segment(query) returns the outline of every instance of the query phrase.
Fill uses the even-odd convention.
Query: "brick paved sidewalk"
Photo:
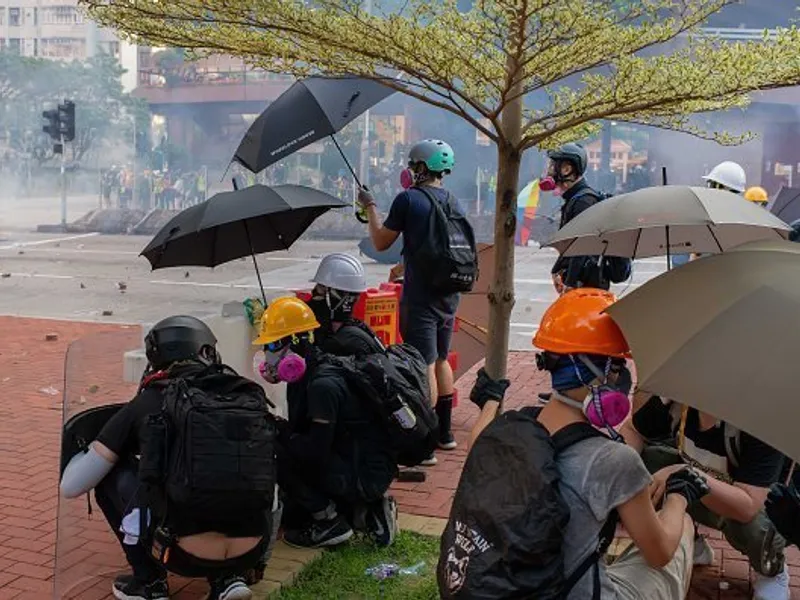
[[[54,580],[58,470],[65,349],[70,341],[92,335],[91,341],[78,344],[70,355],[74,367],[67,404],[76,408],[125,400],[134,390],[122,382],[122,352],[137,346],[142,336],[138,327],[0,317],[0,502],[0,600],[42,599],[51,597]],[[111,574],[121,566],[119,550],[97,508],[91,522],[86,519],[86,501],[82,499],[73,501],[59,529],[63,532],[61,566],[75,596],[87,600],[107,599]],[[456,451],[439,453],[439,464],[427,470],[427,482],[419,484],[398,483],[392,488],[403,513],[446,518],[465,454],[465,442],[478,410],[466,399],[474,377],[474,370],[458,383],[462,401],[454,414],[454,429],[460,446]],[[718,533],[712,532],[712,544],[717,550],[717,563],[712,567],[696,570],[690,599],[748,599],[748,569],[743,557],[727,546]],[[545,378],[534,367],[532,353],[512,353],[509,358],[511,385],[507,403],[511,408],[534,402]],[[189,600],[201,598],[206,585],[177,578],[171,584],[174,599]],[[800,554],[791,551],[791,570],[796,582],[793,598],[800,600]],[[278,559],[276,578],[283,577],[294,556]],[[57,333],[57,341],[45,341],[46,334]],[[95,576],[80,583],[86,573]],[[264,589],[274,589],[275,585],[263,585]]]

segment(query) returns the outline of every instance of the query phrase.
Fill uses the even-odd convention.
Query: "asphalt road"
[[[151,271],[148,262],[137,254],[149,242],[147,237],[129,236],[37,234],[7,227],[0,225],[0,314],[49,318],[130,323],[152,323],[169,314],[185,313],[201,316],[220,312],[222,304],[258,295],[258,284],[250,257],[214,269],[178,268]],[[512,349],[530,349],[531,337],[545,309],[556,297],[548,274],[556,255],[552,251],[533,248],[518,248],[516,254],[516,303],[512,318]],[[343,251],[358,255],[357,242],[325,242],[300,240],[290,251],[259,256],[258,261],[268,298],[278,296],[290,290],[308,289],[319,259],[328,252]],[[633,283],[616,287],[614,291],[622,294],[664,270],[665,259],[649,259],[635,262]],[[387,280],[389,267],[363,258],[371,285]],[[112,311],[111,316],[103,316],[103,311]]]

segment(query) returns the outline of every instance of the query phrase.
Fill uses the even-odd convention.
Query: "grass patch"
[[[341,600],[435,600],[439,597],[436,582],[435,572],[439,548],[439,539],[410,532],[400,532],[392,546],[388,548],[378,548],[366,539],[356,540],[342,547],[324,553],[301,572],[293,585],[283,588],[276,597],[281,600],[318,600],[322,599]],[[393,563],[402,567],[410,567],[422,561],[426,563],[418,575],[396,576],[379,582],[372,576],[365,575],[365,570],[382,563]]]

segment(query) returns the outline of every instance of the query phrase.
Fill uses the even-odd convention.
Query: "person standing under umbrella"
[[[415,270],[419,269],[412,257],[428,238],[429,222],[434,216],[432,202],[444,203],[451,202],[451,207],[463,215],[463,210],[450,200],[453,196],[441,185],[444,175],[449,174],[454,165],[454,153],[449,145],[439,140],[424,140],[412,146],[409,152],[408,169],[401,173],[401,184],[406,189],[395,197],[385,221],[381,226],[374,196],[364,188],[359,191],[358,200],[367,213],[370,239],[378,252],[388,249],[403,233],[403,252],[405,267],[400,323],[403,340],[417,349],[428,364],[432,398],[439,421],[440,435],[439,447],[444,450],[453,450],[458,446],[451,431],[451,419],[454,385],[453,371],[447,359],[449,353],[455,319],[460,297],[458,293],[445,295],[434,294],[422,277],[415,277]],[[438,462],[433,454],[423,465],[430,466]]]
[[[588,165],[588,156],[583,146],[576,143],[568,143],[556,150],[548,152],[549,163],[546,177],[540,182],[540,189],[562,196],[563,200],[559,229],[562,228],[580,214],[601,200],[602,196],[588,184],[584,176]],[[610,289],[610,280],[604,273],[598,257],[578,256],[574,257],[559,257],[551,270],[553,281],[557,291],[562,294],[566,289],[580,287],[592,287],[606,290]]]
[[[703,177],[708,188],[729,191],[736,194],[741,194],[745,191],[746,185],[746,175],[744,169],[737,163],[730,161],[723,161],[714,167],[708,174]],[[699,255],[683,254],[679,254],[671,257],[671,264],[673,268],[686,264],[693,258],[697,258]]]

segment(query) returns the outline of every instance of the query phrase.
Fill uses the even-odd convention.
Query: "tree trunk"
[[[517,193],[520,172],[521,156],[519,152],[508,147],[500,146],[498,150],[498,167],[494,240],[494,279],[491,283],[488,296],[489,304],[489,317],[485,367],[488,375],[494,379],[506,376],[511,314],[515,302],[514,283],[514,244],[517,221]]]

